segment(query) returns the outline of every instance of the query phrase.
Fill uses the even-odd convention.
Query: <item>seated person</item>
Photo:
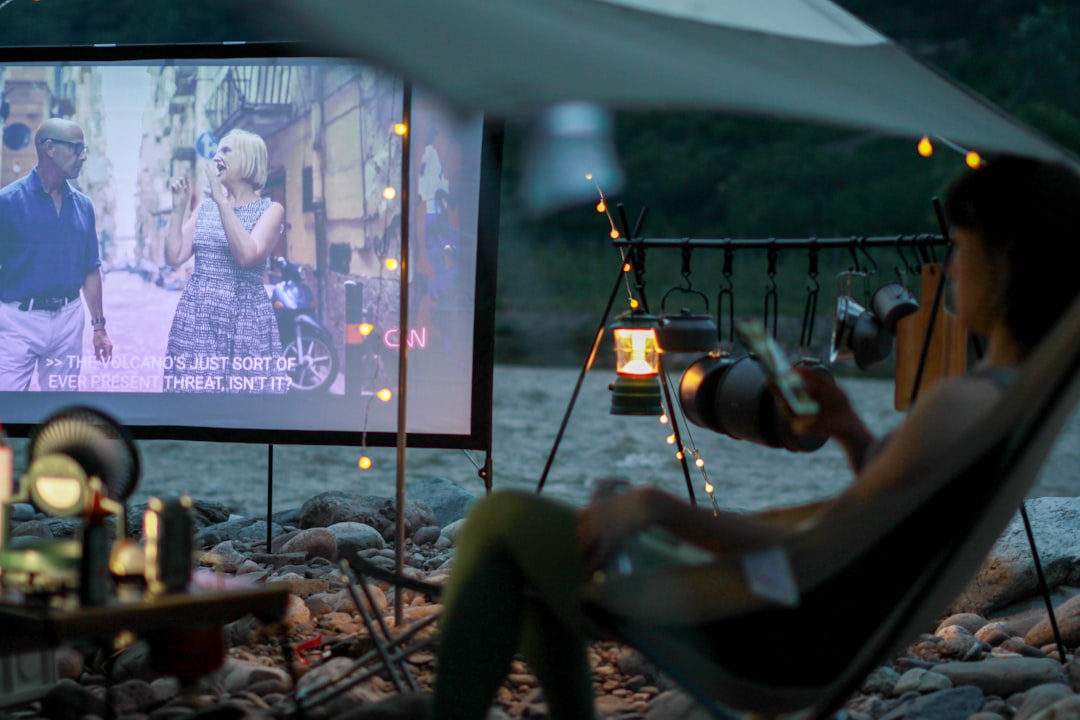
[[[822,411],[802,431],[832,436],[844,447],[855,476],[849,488],[834,498],[806,506],[754,515],[719,513],[695,507],[660,490],[646,486],[579,510],[531,493],[502,491],[478,502],[467,520],[445,592],[434,711],[435,720],[484,718],[515,652],[521,650],[543,686],[553,719],[593,718],[593,697],[585,644],[592,626],[582,604],[583,589],[629,537],[647,528],[658,528],[712,553],[741,553],[771,546],[798,532],[799,523],[811,516],[826,524],[834,507],[864,503],[891,487],[914,481],[952,452],[971,428],[991,411],[1016,368],[1071,303],[1080,288],[1080,276],[1066,263],[1047,262],[1050,245],[1064,247],[1080,240],[1080,176],[1061,165],[1003,156],[964,176],[950,188],[945,205],[953,242],[950,272],[955,310],[964,326],[987,339],[987,353],[977,370],[938,383],[923,393],[905,421],[882,442],[876,442],[842,390],[810,373],[803,374]]]

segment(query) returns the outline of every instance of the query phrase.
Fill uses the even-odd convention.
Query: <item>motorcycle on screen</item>
[[[337,377],[339,370],[339,361],[332,335],[316,314],[316,303],[314,294],[303,281],[301,267],[281,257],[274,257],[273,264],[280,275],[280,280],[272,286],[271,300],[277,321],[284,356],[289,364],[289,373],[292,391],[315,392],[328,390]]]

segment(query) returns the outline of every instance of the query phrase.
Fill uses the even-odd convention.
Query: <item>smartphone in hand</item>
[[[735,322],[735,328],[739,336],[750,351],[754,354],[781,398],[792,414],[797,417],[808,417],[816,415],[821,407],[810,395],[802,378],[794,369],[783,350],[775,340],[770,336],[761,322],[755,319],[742,319]]]

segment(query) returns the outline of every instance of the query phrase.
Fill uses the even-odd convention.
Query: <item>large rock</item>
[[[1040,712],[1032,716],[1029,720],[1074,720],[1080,716],[1080,696],[1073,695],[1065,698],[1046,708]]]
[[[1036,594],[1038,590],[1037,579],[1031,550],[1021,518],[1017,514],[987,557],[975,578],[953,605],[952,612],[971,612],[986,616],[989,612]],[[1075,531],[1080,522],[1080,498],[1045,497],[1028,501],[1026,506],[1048,587],[1080,584],[1080,534]]]
[[[307,559],[319,557],[331,560],[336,559],[338,550],[337,541],[334,533],[323,527],[313,527],[301,531],[287,541],[282,547],[281,551],[287,554],[304,552]]]
[[[966,720],[981,708],[984,700],[983,694],[977,687],[956,687],[942,690],[924,695],[910,697],[882,716],[879,720],[900,720],[904,719],[919,720]]]
[[[474,495],[452,481],[439,477],[435,477],[410,483],[406,488],[407,497],[422,502],[430,507],[435,516],[437,525],[441,528],[464,517],[468,509],[475,500]]]
[[[231,517],[231,510],[225,505],[216,502],[204,500],[194,500],[191,515],[195,531],[214,525],[225,522]],[[127,525],[129,534],[141,538],[144,518],[147,507],[146,502],[129,507],[127,514]]]
[[[249,544],[266,540],[266,523],[264,519],[254,518],[238,517],[197,530],[195,541],[196,547],[209,547],[225,541],[235,541]],[[281,535],[284,531],[284,527],[274,522],[271,527],[273,537]]]
[[[949,678],[955,686],[974,686],[979,688],[987,695],[1006,697],[1039,685],[1052,682],[1066,683],[1067,679],[1059,662],[1049,659],[1019,657],[996,658],[973,662],[949,662],[933,666],[931,670]]]
[[[326,527],[343,522],[358,522],[374,527],[381,533],[390,523],[380,512],[382,507],[387,503],[388,499],[382,496],[352,494],[339,491],[331,491],[318,494],[308,499],[301,508],[299,522],[300,528]]]
[[[72,680],[62,679],[45,695],[40,702],[42,716],[51,720],[79,720],[84,717],[94,715],[104,718],[108,712],[106,703],[94,695],[91,691]]]
[[[1064,699],[1073,695],[1071,688],[1067,685],[1056,683],[1051,683],[1034,687],[1024,693],[1023,699],[1018,708],[1013,720],[1027,720],[1049,707]]]
[[[1080,644],[1080,594],[1055,607],[1055,618],[1064,644],[1068,647],[1075,647]],[[1034,626],[1025,636],[1025,641],[1036,648],[1055,642],[1052,627],[1047,617]]]
[[[327,527],[342,522],[359,522],[373,527],[385,537],[387,531],[395,522],[396,510],[395,501],[389,498],[332,491],[313,496],[301,507],[300,528]],[[436,524],[435,514],[426,504],[412,500],[406,500],[405,513],[406,535],[410,536],[418,528]]]
[[[338,558],[347,561],[352,565],[357,565],[356,560],[364,553],[371,550],[378,550],[386,547],[386,543],[379,531],[366,524],[351,522],[335,523],[327,529],[336,537],[337,542]]]

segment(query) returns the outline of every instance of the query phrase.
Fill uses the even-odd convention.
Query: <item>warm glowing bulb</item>
[[[365,336],[369,335],[374,329],[372,324],[368,323],[362,323],[360,326],[360,333]]]
[[[684,452],[680,451],[676,453],[676,459],[680,460],[681,461],[684,457]]]
[[[617,239],[621,236],[618,230],[613,228],[610,232],[609,234],[612,240],[613,239]]]
[[[587,173],[585,176],[586,179],[590,180],[593,178],[593,174],[591,173]]]
[[[700,468],[704,467],[704,461],[702,458],[698,457],[695,462],[696,467]]]
[[[395,133],[399,136],[403,136],[407,134],[408,126],[404,123],[396,123],[393,128]]]
[[[715,490],[714,486],[710,483],[706,482],[704,486],[704,489],[707,494],[712,494]]]
[[[626,273],[630,272],[632,270],[632,266],[629,262],[625,262],[622,268],[623,272]]]
[[[393,271],[398,269],[398,263],[397,259],[393,258],[387,258],[385,262],[387,269]]]
[[[965,157],[965,161],[968,166],[973,169],[978,169],[983,164],[980,155],[974,151],[969,151]]]
[[[922,137],[917,146],[918,153],[923,157],[929,158],[933,155],[934,149],[933,145],[928,136]]]
[[[396,196],[396,189],[393,187],[386,187],[383,192],[383,197],[388,200],[393,200]]]
[[[666,414],[662,414],[659,418],[659,422],[662,424],[666,424],[669,422],[669,418]]]
[[[360,457],[358,461],[358,466],[360,470],[366,470],[371,468],[372,464],[371,458],[365,455]]]
[[[629,305],[631,309],[637,309],[639,306],[639,302],[636,298],[632,298],[629,302]]]
[[[672,434],[668,436],[666,440],[667,444],[671,445],[675,444],[676,439],[674,434]]]
[[[377,392],[377,396],[380,400],[384,402],[388,402],[392,398],[392,394],[390,390],[385,387]]]
[[[606,210],[606,206],[605,202],[601,201],[596,204],[596,209],[598,213],[604,213]]]

